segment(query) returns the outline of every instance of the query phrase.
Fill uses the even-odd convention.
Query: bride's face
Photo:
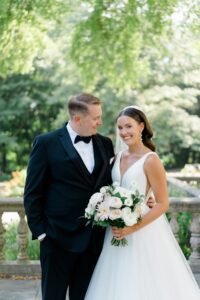
[[[119,132],[119,134],[123,141],[124,142],[129,146],[130,145],[135,145],[139,143],[141,143],[141,134],[144,127],[144,123],[141,122],[141,123],[138,122],[132,118],[127,116],[120,116],[117,121],[117,125]]]

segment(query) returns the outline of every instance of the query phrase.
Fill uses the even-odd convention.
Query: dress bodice
[[[148,156],[151,155],[158,155],[154,152],[149,152],[144,155],[138,160],[134,163],[130,165],[123,175],[124,176],[121,176],[120,169],[120,164],[121,158],[123,151],[120,151],[117,155],[112,171],[112,178],[113,182],[119,182],[121,186],[129,190],[133,191],[138,190],[140,194],[145,195],[146,195],[147,183],[147,178],[144,171],[144,163]],[[150,190],[148,193],[149,194]]]

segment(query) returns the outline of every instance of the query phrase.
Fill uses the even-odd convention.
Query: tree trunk
[[[7,159],[6,155],[7,157],[6,153],[7,155],[6,150],[7,152],[6,145],[4,144],[1,145],[2,150],[1,157],[2,162],[1,164],[2,168],[2,172],[5,173],[6,173],[7,169]]]

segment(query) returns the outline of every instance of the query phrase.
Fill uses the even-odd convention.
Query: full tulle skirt
[[[112,238],[112,233],[110,227],[106,231],[104,246],[94,272],[86,295],[85,300],[177,300],[200,300],[200,290],[197,284],[189,266],[173,234],[165,216],[161,217],[134,233],[127,236],[128,246],[122,247],[112,246],[110,242]]]

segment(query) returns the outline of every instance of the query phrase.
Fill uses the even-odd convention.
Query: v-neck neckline
[[[118,165],[120,177],[120,181],[121,183],[123,179],[127,172],[138,162],[148,154],[151,153],[155,153],[151,151],[150,151],[146,153],[141,157],[133,163],[127,168],[123,174],[121,174],[121,167],[120,169],[121,164],[121,160],[123,151],[122,150],[119,156],[119,167]]]

